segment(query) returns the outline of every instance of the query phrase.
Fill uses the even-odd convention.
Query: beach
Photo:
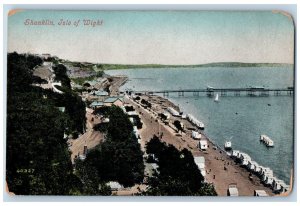
[[[139,131],[141,142],[141,148],[144,153],[147,142],[155,135],[160,137],[163,142],[174,145],[177,149],[181,150],[185,148],[192,152],[194,157],[203,156],[205,159],[205,170],[206,172],[205,181],[213,184],[218,195],[223,196],[227,195],[228,186],[236,183],[240,196],[253,196],[255,190],[265,190],[269,196],[275,195],[270,188],[263,185],[258,177],[254,174],[249,178],[251,172],[237,164],[222,148],[217,147],[209,137],[205,134],[205,130],[200,130],[185,118],[171,116],[167,123],[161,119],[159,115],[165,111],[168,107],[171,107],[180,113],[180,108],[168,99],[155,95],[139,94],[140,100],[135,100],[133,95],[125,95],[123,105],[132,105],[143,123],[143,127]],[[100,123],[100,119],[90,111],[88,109],[86,115],[87,121],[85,133],[75,140],[69,140],[69,147],[72,153],[71,159],[74,164],[75,155],[83,154],[83,149],[86,144],[87,149],[92,149],[104,140],[104,135],[97,131],[92,130],[95,124]],[[108,83],[105,87],[109,88],[110,96],[120,96],[119,88],[129,79],[125,76],[119,75],[117,76],[110,76]],[[146,189],[146,185],[136,185],[130,188],[124,188],[112,193],[116,195],[133,195]],[[201,135],[201,139],[207,140],[208,144],[208,150],[202,151],[198,147],[199,141],[192,138],[192,130],[198,131]],[[176,119],[184,125],[184,132],[178,132],[173,123]],[[144,107],[141,101],[143,99],[151,104],[151,109]]]
[[[226,196],[227,194],[228,185],[233,183],[236,184],[239,191],[239,196],[253,196],[255,190],[265,190],[269,196],[274,195],[271,189],[263,185],[258,177],[254,175],[251,181],[249,177],[250,172],[236,164],[233,159],[228,156],[225,152],[218,148],[214,149],[214,145],[202,131],[202,139],[208,139],[208,150],[201,152],[197,145],[199,141],[192,139],[191,134],[191,130],[196,128],[188,121],[173,117],[171,118],[171,122],[176,119],[180,119],[183,123],[187,131],[183,133],[177,133],[175,126],[171,124],[166,125],[158,118],[158,114],[163,111],[167,107],[174,107],[175,109],[179,109],[178,107],[168,100],[159,96],[154,96],[142,95],[140,99],[145,99],[153,105],[151,110],[143,108],[139,102],[135,101],[131,98],[127,98],[124,102],[134,106],[135,110],[139,113],[144,127],[140,130],[141,142],[141,146],[143,151],[145,150],[145,146],[150,139],[155,135],[163,134],[161,140],[176,147],[176,148],[181,150],[185,148],[191,151],[194,156],[201,156],[205,157],[206,181],[214,184],[217,194],[221,196]],[[226,167],[226,170],[223,168]]]

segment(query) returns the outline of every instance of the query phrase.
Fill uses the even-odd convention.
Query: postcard
[[[291,15],[282,11],[112,11],[11,10],[8,15],[7,92],[6,175],[7,192],[13,195],[98,196],[118,195],[123,196],[259,196],[287,196],[293,190],[294,145],[294,23]]]

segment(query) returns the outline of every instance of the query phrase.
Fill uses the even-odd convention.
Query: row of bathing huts
[[[272,189],[274,193],[280,193],[287,192],[289,189],[289,185],[287,185],[284,181],[279,179],[274,176],[273,172],[270,168],[259,165],[258,163],[251,159],[251,157],[247,154],[243,152],[236,150],[232,150],[231,154],[230,154],[233,159],[234,159],[243,166],[247,168],[249,171],[258,176],[263,183],[267,186],[268,186]]]
[[[259,165],[258,163],[251,159],[251,157],[247,154],[243,152],[236,150],[232,150],[229,154],[236,162],[240,163],[243,167],[247,168],[250,172],[258,176],[262,182],[264,184],[272,189],[274,193],[281,193],[286,192],[288,191],[290,186],[286,184],[283,180],[281,180],[274,176],[273,172],[270,168]],[[170,114],[176,117],[180,117],[184,119],[186,119],[196,126],[196,127],[200,129],[204,129],[204,125],[201,121],[197,120],[192,114],[182,115],[172,107],[168,107],[167,110]],[[271,138],[266,135],[261,135],[260,137],[260,141],[261,141],[268,147],[273,147],[274,143],[271,139]],[[201,134],[195,131],[192,132],[192,137],[195,139],[201,139]],[[201,147],[199,143],[199,146],[202,150],[202,145]],[[168,116],[167,112],[165,115]]]

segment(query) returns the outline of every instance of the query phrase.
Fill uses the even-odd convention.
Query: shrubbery
[[[155,136],[147,143],[146,148],[148,154],[153,154],[158,160],[157,164],[159,165],[158,171],[160,171],[153,176],[148,179],[149,189],[142,194],[147,195],[158,195],[179,196],[202,195],[216,195],[216,193],[213,186],[204,182],[204,179],[194,161],[194,158],[191,152],[186,149],[180,151],[176,149],[173,145],[168,145],[160,141],[158,137]]]
[[[79,167],[92,167],[96,171],[99,178],[99,182],[116,181],[125,186],[132,186],[136,183],[141,183],[144,175],[144,169],[142,152],[135,136],[133,133],[133,127],[128,117],[121,108],[114,106],[109,107],[104,107],[95,111],[95,112],[103,115],[109,118],[109,122],[103,126],[99,125],[94,128],[100,130],[106,134],[106,139],[102,144],[89,152],[86,159]],[[77,164],[75,168],[79,168]]]

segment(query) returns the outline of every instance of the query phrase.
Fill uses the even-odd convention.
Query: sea
[[[249,154],[253,160],[259,164],[272,169],[276,177],[283,180],[289,185],[294,159],[294,95],[285,95],[274,96],[272,92],[270,96],[249,96],[245,95],[237,96],[232,95],[222,96],[219,93],[219,101],[215,102],[213,97],[209,97],[205,95],[195,96],[191,93],[185,93],[184,96],[179,96],[176,92],[165,97],[180,107],[182,112],[192,114],[205,124],[205,134],[216,144],[223,147],[226,140],[232,141],[232,148]],[[208,87],[221,88],[235,88],[254,87],[277,88],[285,88],[293,86],[294,82],[294,69],[292,65],[283,65],[285,66],[261,67],[203,67],[187,68],[183,67],[169,68],[158,68],[111,70],[105,72],[110,75],[128,75],[129,81],[121,87],[121,91],[131,90],[138,91],[142,90],[153,91],[168,89],[204,89]],[[274,142],[274,148],[269,148],[258,140],[261,134],[267,134]]]

